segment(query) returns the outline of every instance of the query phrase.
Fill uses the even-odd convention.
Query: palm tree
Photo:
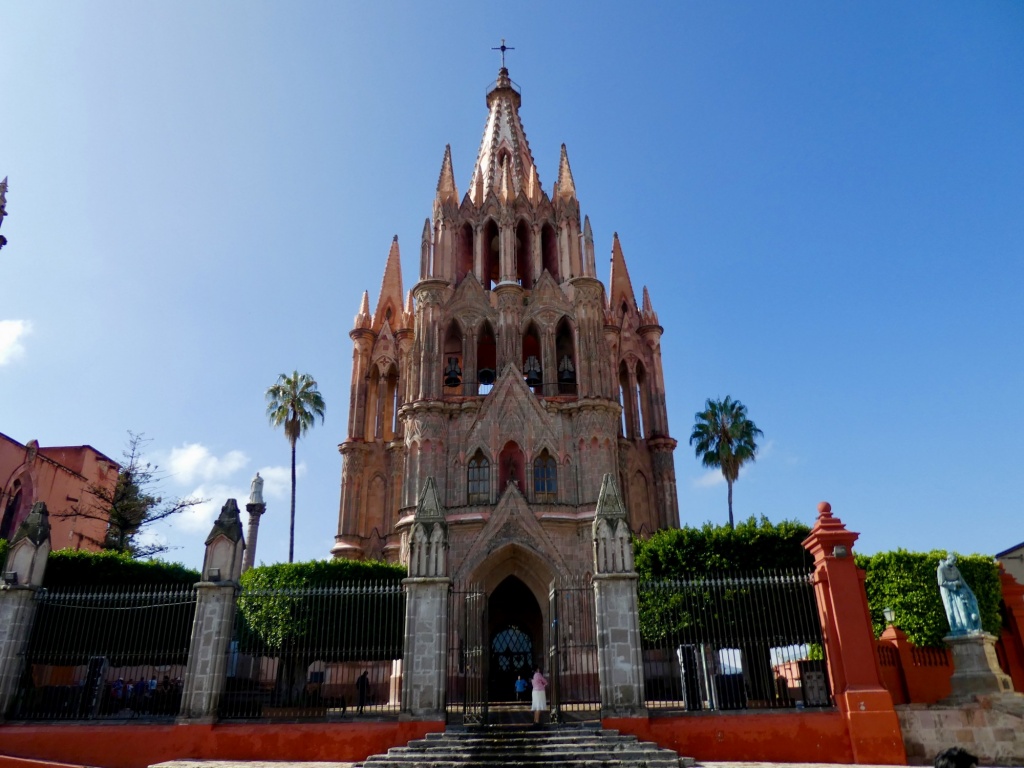
[[[705,467],[720,468],[728,486],[729,527],[734,528],[732,501],[734,483],[738,478],[740,467],[748,461],[754,461],[757,450],[756,438],[764,434],[747,416],[747,407],[727,395],[723,401],[707,399],[705,410],[694,415],[696,421],[688,442],[695,447],[695,453]]]
[[[283,425],[285,434],[291,446],[291,499],[290,520],[289,563],[293,562],[294,555],[295,508],[296,486],[296,444],[299,437],[306,433],[315,423],[315,417],[319,416],[323,424],[325,409],[325,403],[317,388],[317,382],[308,374],[299,374],[296,370],[291,376],[280,374],[276,383],[268,388],[265,393],[267,408],[266,412],[272,426],[278,427]]]

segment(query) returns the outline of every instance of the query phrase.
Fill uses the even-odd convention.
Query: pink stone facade
[[[543,603],[552,578],[589,575],[593,569],[591,525],[604,473],[616,476],[632,532],[642,535],[680,524],[673,454],[676,444],[669,431],[660,346],[662,331],[646,287],[638,304],[617,234],[612,243],[608,286],[597,279],[591,223],[582,215],[565,147],[561,148],[558,177],[550,192],[543,190],[520,117],[521,94],[503,67],[489,93],[484,134],[466,195],[459,197],[449,148],[445,150],[433,208],[421,237],[418,282],[405,294],[397,236],[391,246],[376,307],[365,293],[350,336],[354,341],[348,433],[339,447],[343,460],[338,531],[334,556],[408,561],[408,533],[419,495],[429,477],[434,480],[448,527],[448,572],[456,581],[475,580],[491,591],[512,575]]]
[[[0,432],[0,538],[10,539],[36,502],[46,502],[50,515],[52,549],[70,548],[97,551],[106,533],[106,525],[101,521],[68,514],[78,505],[89,504],[88,487],[95,485],[113,489],[120,465],[90,446],[41,447],[33,440],[24,445]]]

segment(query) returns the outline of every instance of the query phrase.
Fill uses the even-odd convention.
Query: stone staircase
[[[391,748],[386,754],[370,756],[358,768],[475,768],[479,766],[501,766],[505,768],[526,768],[555,765],[561,768],[689,768],[694,765],[694,759],[681,757],[675,752],[612,730],[602,729],[595,725],[527,727],[515,725],[456,729],[429,734],[426,738],[412,741],[407,746]]]

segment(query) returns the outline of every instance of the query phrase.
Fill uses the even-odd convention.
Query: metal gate
[[[479,585],[464,585],[455,584],[449,594],[448,619],[448,642],[446,708],[447,721],[454,724],[475,725],[486,724],[488,716],[488,693],[487,689],[489,652],[486,633],[487,623],[487,595]]]
[[[549,594],[550,637],[549,648],[549,670],[551,681],[550,702],[552,722],[563,722],[568,719],[582,719],[600,715],[600,688],[598,670],[597,631],[595,617],[593,585],[588,578],[553,582]]]

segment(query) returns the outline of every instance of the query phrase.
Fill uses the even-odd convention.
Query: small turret
[[[583,234],[585,259],[583,274],[587,277],[596,278],[596,269],[594,245],[594,241],[589,216],[584,217],[584,229]]]
[[[457,206],[459,202],[459,198],[453,172],[450,145],[446,145],[444,156],[437,186],[436,201],[439,204],[450,203]]]
[[[621,320],[624,304],[627,312],[637,313],[637,304],[617,232],[613,236],[613,241],[609,287],[609,309],[613,317]]]
[[[424,224],[421,239],[420,279],[426,279],[431,277],[433,273],[431,261],[431,239],[432,235],[430,218],[426,218]]]
[[[375,332],[379,332],[386,320],[393,329],[402,310],[403,294],[400,254],[397,234],[392,242],[382,282],[380,293],[374,314],[372,327]]]
[[[643,300],[641,315],[642,324],[646,326],[656,326],[660,325],[657,313],[654,310],[650,298],[647,286],[643,286]]]
[[[368,291],[364,290],[359,311],[355,317],[354,322],[354,329],[369,329],[372,324],[372,318],[369,309],[369,304]]]

